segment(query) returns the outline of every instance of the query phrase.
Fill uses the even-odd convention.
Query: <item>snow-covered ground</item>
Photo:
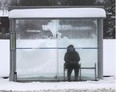
[[[105,76],[109,75],[113,77],[110,77],[106,78],[106,76],[103,80],[95,81],[72,82],[33,82],[25,83],[11,82],[10,83],[8,79],[4,79],[1,77],[6,76],[10,75],[9,74],[9,62],[10,58],[9,44],[9,40],[0,40],[0,92],[7,91],[19,92],[21,91],[32,92],[30,91],[37,92],[115,92],[115,86],[116,86],[115,82],[116,76],[115,71],[116,73],[115,63],[116,65],[115,60],[116,44],[116,40],[104,40],[104,58],[104,76]]]
[[[29,92],[27,91],[32,92],[30,91],[37,92],[115,92],[114,77],[110,77],[108,78],[104,78],[104,80],[94,81],[77,82],[35,82],[25,83],[9,82],[9,80],[8,79],[4,79],[0,78],[0,90],[1,90],[0,92],[4,90],[12,92],[10,91],[12,90],[13,92],[22,91],[20,92],[24,91]]]

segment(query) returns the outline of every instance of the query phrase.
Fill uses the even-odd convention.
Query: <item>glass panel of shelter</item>
[[[64,56],[66,49],[68,45],[73,44],[75,47],[76,51],[78,51],[80,55],[81,59],[81,64],[85,66],[94,65],[92,64],[97,63],[97,20],[95,19],[36,19],[38,20],[32,19],[18,19],[20,20],[16,20],[16,38],[17,64],[17,70],[18,78],[25,78],[43,80],[49,79],[52,80],[62,79],[63,77],[63,72]],[[83,71],[83,75],[85,74]],[[88,74],[92,76],[94,75]]]
[[[35,78],[39,80],[44,80],[48,79],[53,80],[57,79],[57,56],[56,41],[56,37],[53,36],[51,32],[51,31],[43,29],[43,25],[44,25],[48,24],[51,19],[40,19],[36,20],[31,19],[27,20],[23,19],[25,20],[16,20],[17,28],[16,26],[17,43],[17,72],[19,80],[21,78],[35,79]],[[53,23],[50,28],[55,25]]]
[[[98,51],[97,48],[97,19],[59,19],[59,24],[58,29],[59,29],[57,33],[58,33],[57,44],[58,42],[58,70],[59,78],[62,79],[63,73],[63,68],[60,67],[63,67],[64,61],[63,62],[64,58],[64,54],[66,53],[66,50],[67,46],[71,44],[74,45],[76,52],[77,50],[79,54],[81,59],[80,62],[82,66],[87,67],[93,67],[95,63],[97,63],[98,58],[97,51]],[[82,73],[82,77],[85,78],[85,77],[88,78],[94,78],[94,72],[90,70],[83,70]],[[92,72],[89,72],[90,71]]]

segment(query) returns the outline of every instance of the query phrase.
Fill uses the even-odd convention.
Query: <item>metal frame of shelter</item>
[[[16,66],[16,39],[15,24],[15,19],[17,18],[10,18],[10,69],[9,80],[12,81],[17,81],[17,77]],[[98,44],[98,63],[97,61],[98,65],[98,69],[97,67],[98,71],[98,79],[103,79],[103,17],[99,17],[101,18],[97,18],[98,26],[98,36],[97,34],[98,38],[97,40]],[[57,6],[49,7],[28,7],[25,6],[21,7],[10,7],[10,8],[9,12],[13,10],[14,9],[35,9],[39,8],[37,9],[42,8],[62,8],[60,7],[55,7]],[[70,6],[68,7],[62,7],[65,8],[83,8],[83,6],[77,7]],[[95,9],[95,6],[89,6],[86,8],[90,8],[94,7]],[[85,5],[84,9],[86,7]],[[97,5],[96,7],[98,7]]]

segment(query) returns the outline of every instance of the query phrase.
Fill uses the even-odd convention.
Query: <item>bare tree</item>
[[[3,10],[8,10],[9,4],[10,4],[10,0],[0,0],[0,9]]]
[[[49,6],[62,5],[60,6],[64,5],[62,6],[66,5],[64,6],[73,5],[91,5],[95,4],[96,0],[11,0],[12,4],[14,5],[27,6]]]
[[[106,18],[104,20],[104,39],[114,39],[115,37],[115,0],[101,0],[103,1],[98,0],[97,5],[103,5],[106,12]]]

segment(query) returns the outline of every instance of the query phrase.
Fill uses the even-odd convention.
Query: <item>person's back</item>
[[[68,70],[67,72],[68,80],[69,82],[71,79],[71,75],[73,68],[75,72],[75,80],[77,80],[78,76],[79,69],[79,65],[78,62],[80,61],[80,57],[78,53],[77,51],[76,53],[74,46],[73,45],[69,45],[67,48],[67,52],[65,54],[64,61],[65,59],[65,64]]]

